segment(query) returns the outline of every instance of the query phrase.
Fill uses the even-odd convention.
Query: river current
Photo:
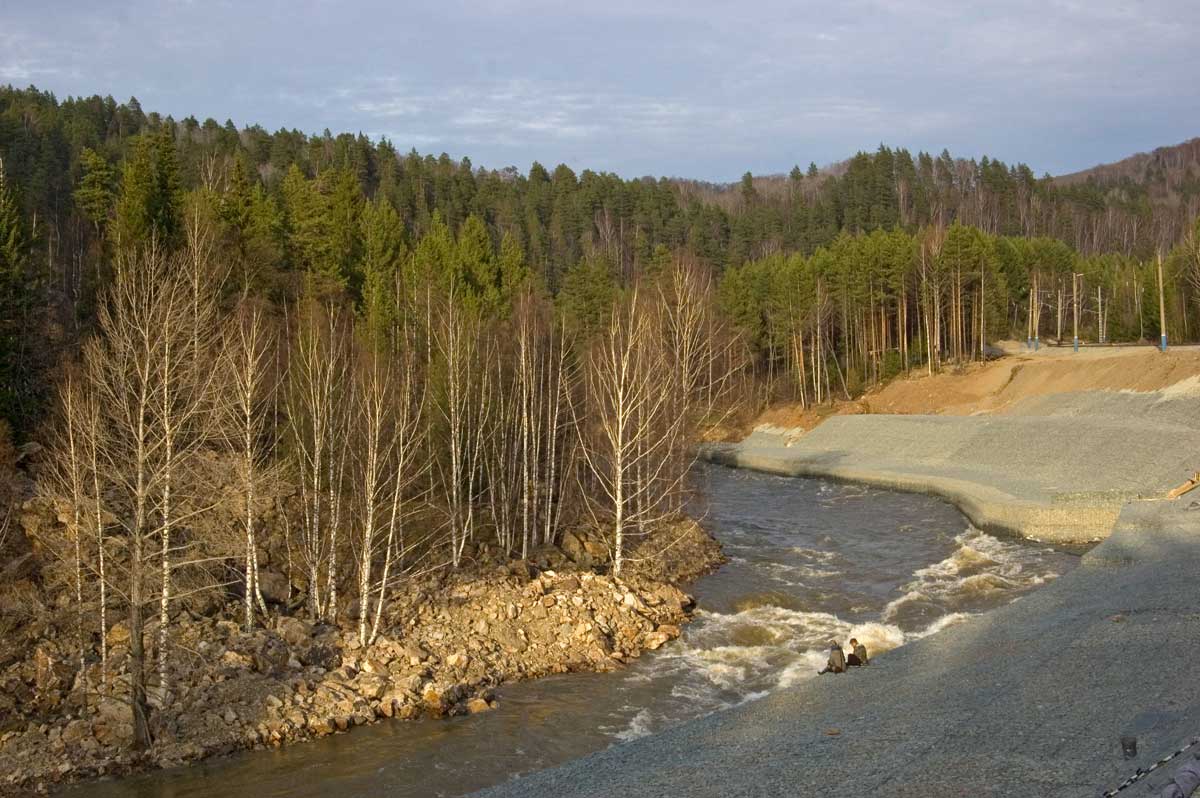
[[[214,798],[240,794],[261,798],[289,796],[388,796],[394,798],[456,796],[751,700],[817,676],[830,641],[856,637],[875,656],[1018,597],[1075,566],[1078,556],[1033,543],[989,535],[971,527],[959,511],[938,499],[817,480],[784,478],[705,465],[697,473],[702,521],[722,543],[730,562],[692,587],[699,608],[681,638],[614,674],[572,674],[500,689],[500,707],[492,712],[451,720],[379,723],[343,734],[267,752],[250,752],[182,768],[75,788],[65,794],[125,798]]]

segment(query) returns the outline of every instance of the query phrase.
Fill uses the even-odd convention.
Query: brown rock
[[[479,697],[470,699],[467,703],[467,709],[470,714],[477,714],[488,711],[492,708],[486,699]]]
[[[368,700],[380,700],[391,687],[390,680],[382,676],[371,673],[361,673],[355,680],[354,685],[357,693]]]
[[[290,647],[298,649],[309,643],[313,635],[313,629],[312,625],[298,618],[292,617],[281,617],[277,624],[277,631],[279,635]]]
[[[289,598],[290,588],[287,577],[279,572],[267,569],[260,569],[258,576],[259,589],[265,601],[275,604],[286,604]]]
[[[648,650],[656,650],[670,640],[671,638],[661,631],[654,631],[645,636],[643,645]]]

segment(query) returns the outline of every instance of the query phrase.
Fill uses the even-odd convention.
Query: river
[[[416,798],[460,795],[779,690],[817,675],[830,640],[857,637],[875,655],[1009,601],[1074,567],[1077,555],[1018,540],[994,537],[972,528],[957,509],[937,499],[818,480],[784,478],[705,465],[697,471],[705,524],[722,543],[731,562],[693,586],[699,609],[681,638],[617,673],[565,675],[502,688],[497,711],[449,720],[379,723],[344,734],[266,752],[250,752],[172,770],[76,787],[63,795],[108,798],[199,798],[313,796]],[[887,668],[887,657],[871,666]]]

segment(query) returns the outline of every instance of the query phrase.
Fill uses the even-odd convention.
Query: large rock
[[[271,603],[282,605],[288,602],[290,591],[290,586],[286,576],[270,569],[260,569],[258,577],[259,590],[264,600]]]
[[[313,629],[312,625],[298,618],[292,617],[281,617],[277,624],[277,631],[281,638],[292,648],[300,649],[310,643],[313,635]]]
[[[559,547],[568,558],[582,568],[590,568],[593,564],[592,558],[586,549],[585,538],[582,533],[567,531],[562,536]]]
[[[254,668],[261,673],[272,675],[278,675],[286,671],[290,657],[290,652],[283,640],[271,633],[263,637],[262,641],[256,648],[253,654]]]
[[[381,699],[391,687],[390,680],[377,674],[363,672],[359,674],[354,682],[354,688],[359,695],[369,700],[374,701]]]

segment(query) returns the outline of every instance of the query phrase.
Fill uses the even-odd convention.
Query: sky
[[[399,149],[470,157],[475,166],[527,168],[533,160],[636,176],[650,174],[732,182],[745,172],[778,173],[813,162],[823,166],[880,145],[1028,163],[1036,173],[1065,173],[1200,136],[1200,0],[839,0],[835,2],[722,0],[431,0],[427,2],[330,0],[74,0],[3,0],[0,4],[0,82],[74,95],[136,96],[146,111],[314,132],[352,132],[389,138]]]

